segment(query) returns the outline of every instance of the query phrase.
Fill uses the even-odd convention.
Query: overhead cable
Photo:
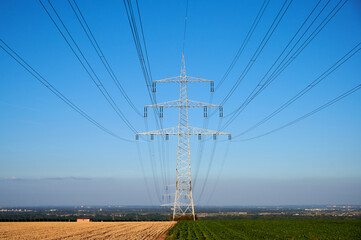
[[[358,85],[342,94],[323,105],[304,115],[286,124],[265,133],[258,135],[254,137],[244,139],[233,141],[234,142],[238,142],[251,140],[263,137],[281,130],[296,123],[305,119],[311,116],[328,107],[332,105],[346,97],[361,89],[361,84],[358,84]]]
[[[33,68],[22,58],[2,40],[0,39],[1,44],[0,47],[11,57],[20,65],[34,77],[43,85],[59,98],[75,111],[78,113],[87,120],[100,129],[110,135],[118,139],[129,142],[133,142],[135,141],[131,140],[121,137],[105,127],[92,118],[86,113],[66,97],[58,90],[48,81]]]
[[[97,75],[94,70],[91,66],[81,50],[61,19],[57,12],[49,0],[48,1],[50,6],[56,15],[58,19],[68,35],[78,51],[80,55],[79,57],[75,50],[57,24],[54,19],[41,0],[39,1],[49,17],[59,32],[70,48],[73,53],[81,64],[93,82],[102,94],[106,100],[116,113],[119,117],[133,133],[137,133],[137,131],[120,109],[104,86],[102,82]],[[81,57],[83,60],[82,62]]]
[[[335,63],[325,71],[318,77],[310,83],[295,95],[273,112],[263,119],[251,127],[239,134],[234,136],[234,138],[236,138],[245,134],[258,127],[268,121],[279,113],[285,109],[312,89],[316,86],[336,70],[357,53],[361,50],[361,42],[360,42],[342,57]]]
[[[76,17],[81,26],[94,49],[105,68],[120,92],[130,106],[134,111],[134,112],[140,116],[143,116],[135,106],[119,81],[113,70],[110,65],[105,55],[101,49],[92,32],[81,11],[76,1],[77,0],[73,0],[73,5],[70,0],[68,0],[68,2]]]
[[[287,1],[289,0],[285,0],[281,8],[278,12],[267,32],[251,58],[241,74],[236,81],[232,87],[226,95],[220,104],[220,105],[224,105],[229,99],[233,94],[245,77],[252,67],[256,61],[271,37],[277,28],[290,6],[293,1],[293,0]]]
[[[330,1],[327,2],[319,12],[307,28],[299,38],[283,59],[274,70],[270,76],[264,81],[266,77],[271,70],[291,43],[317,7],[320,2],[317,3],[315,7],[308,16],[304,22],[290,41],[279,56],[256,86],[248,96],[243,103],[228,115],[225,117],[232,116],[225,124],[222,128],[223,130],[230,125],[243,111],[255,98],[277,78],[295,59],[309,44],[320,32],[338,12],[344,5],[347,1],[340,0],[338,3],[321,22],[308,37],[293,53],[288,59],[288,57],[299,43],[324,10]]]
[[[232,70],[234,66],[243,52],[253,34],[258,25],[258,24],[262,17],[270,1],[271,0],[264,0],[264,1],[253,22],[246,36],[237,52],[232,61],[230,65],[227,69],[225,73],[217,85],[215,89],[216,92],[221,86],[228,76]]]

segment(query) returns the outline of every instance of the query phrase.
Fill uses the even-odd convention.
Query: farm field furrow
[[[178,222],[173,228],[168,231],[166,239],[168,240],[183,239],[181,240],[192,239],[204,240],[213,239],[225,239],[230,240],[234,239],[241,240],[256,240],[261,239],[276,240],[301,239],[324,240],[361,240],[361,220],[205,220],[203,221],[186,221]]]
[[[0,222],[0,239],[28,240],[37,239],[55,240],[58,239],[97,239],[99,240],[106,239],[160,239],[168,229],[175,225],[175,222],[86,222],[82,223],[70,222]]]

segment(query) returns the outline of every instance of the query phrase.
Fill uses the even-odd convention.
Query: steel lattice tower
[[[174,107],[179,108],[178,126],[174,127],[147,132],[137,134],[137,140],[139,135],[150,135],[153,141],[154,135],[165,135],[167,141],[170,134],[171,135],[177,135],[178,139],[177,148],[176,190],[173,208],[173,220],[185,215],[192,215],[195,221],[195,215],[193,197],[192,193],[191,174],[190,143],[190,135],[198,135],[199,139],[200,139],[202,135],[213,135],[214,139],[216,139],[216,135],[228,135],[230,140],[231,135],[228,133],[197,128],[189,126],[188,115],[188,108],[193,107],[204,107],[204,117],[207,117],[207,107],[219,107],[219,116],[223,118],[223,110],[221,105],[210,104],[189,100],[187,93],[187,84],[194,82],[210,82],[211,86],[211,91],[213,94],[214,88],[214,81],[186,76],[186,72],[184,55],[182,55],[182,63],[180,76],[176,77],[153,81],[153,92],[156,92],[156,82],[171,83],[179,83],[179,100],[145,106],[144,111],[144,117],[147,117],[147,107],[154,107],[159,108],[159,112],[161,119],[163,116],[163,107]]]

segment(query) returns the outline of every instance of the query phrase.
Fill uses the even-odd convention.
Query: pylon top
[[[181,70],[181,75],[182,77],[186,77],[186,69],[185,62],[184,53],[182,53],[182,57]]]

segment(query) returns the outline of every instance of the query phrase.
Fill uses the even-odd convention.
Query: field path
[[[0,222],[0,239],[28,240],[39,239],[53,240],[68,239],[95,239],[99,240],[106,239],[125,239],[129,240],[154,239],[159,240],[164,239],[166,231],[174,226],[176,222],[87,222],[78,223],[76,222]]]

